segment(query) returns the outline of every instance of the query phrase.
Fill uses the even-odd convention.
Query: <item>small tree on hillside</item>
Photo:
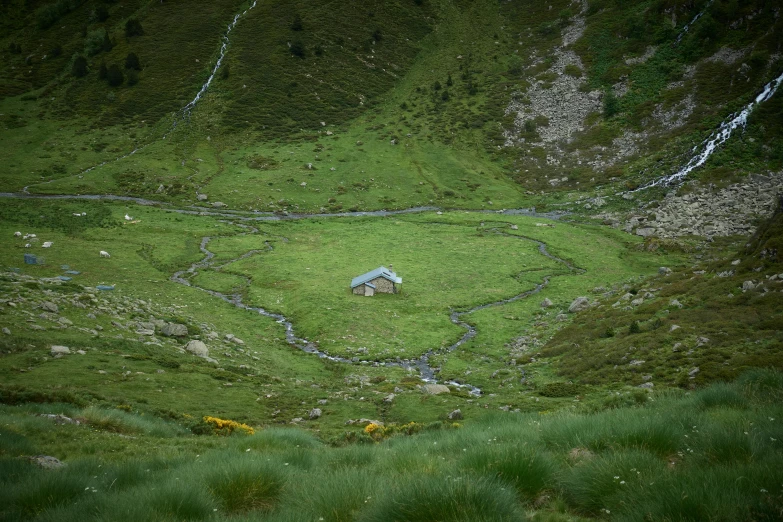
[[[118,65],[114,64],[108,68],[107,74],[107,78],[109,85],[115,87],[121,85],[124,81],[124,76],[121,70]]]
[[[141,68],[138,56],[132,52],[127,55],[125,62],[125,69],[140,71]]]
[[[611,88],[606,92],[603,102],[603,113],[605,118],[610,118],[619,112],[620,112],[620,104],[619,100],[616,96]]]
[[[109,17],[109,12],[107,8],[103,5],[99,5],[91,14],[90,18],[95,21],[102,22],[106,21]]]
[[[301,41],[296,40],[291,44],[290,49],[291,54],[297,57],[301,58],[305,58],[305,48]]]
[[[108,32],[104,32],[104,36],[102,44],[102,48],[103,52],[110,52],[113,47],[113,43],[110,38],[108,34]]]
[[[87,61],[85,57],[78,55],[73,61],[71,72],[72,76],[80,78],[87,75]]]
[[[135,36],[140,36],[144,35],[143,29],[138,19],[129,19],[125,25],[125,35],[129,38]]]
[[[291,30],[296,31],[302,31],[303,29],[303,25],[301,17],[298,13],[294,16],[294,18],[291,25]]]
[[[137,71],[133,69],[130,69],[127,73],[127,85],[129,86],[133,86],[137,84],[139,80],[139,75]]]

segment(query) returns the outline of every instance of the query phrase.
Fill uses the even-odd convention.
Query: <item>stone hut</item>
[[[382,266],[374,270],[354,278],[351,283],[351,287],[352,293],[357,295],[372,296],[376,293],[398,293],[398,285],[402,284],[402,279],[395,274],[392,270],[392,264],[388,269]]]

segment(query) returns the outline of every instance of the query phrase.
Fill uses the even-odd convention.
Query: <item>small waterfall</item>
[[[254,0],[250,6],[241,13],[236,14],[232,21],[228,26],[226,31],[222,38],[222,44],[220,49],[219,56],[209,76],[206,81],[193,99],[179,111],[179,115],[175,120],[173,124],[172,130],[176,127],[179,121],[189,116],[192,110],[206,92],[220,67],[225,56],[229,43],[229,35],[232,30],[237,24],[240,18],[244,16],[252,9],[256,6],[258,0]],[[164,135],[163,139],[167,138]]]
[[[685,25],[677,37],[674,45],[676,46],[687,33],[692,25],[705,14],[707,10],[712,4],[715,0],[710,0],[702,11],[697,14],[689,23]]]
[[[174,130],[179,122],[190,115],[191,111],[207,90],[220,67],[225,56],[229,42],[228,36],[232,30],[237,24],[240,18],[247,14],[247,12],[256,6],[258,0],[254,0],[250,6],[242,12],[235,15],[222,38],[222,42],[218,59],[213,68],[210,75],[193,100],[189,102],[186,106],[180,109],[171,127],[161,138],[166,139],[170,133]],[[149,142],[135,148],[130,152],[117,157],[113,159],[107,160],[80,171],[77,175],[81,176],[107,164],[117,162],[129,157],[143,150],[153,142]],[[46,182],[36,183],[23,187],[22,192],[29,195],[29,187],[46,184],[56,180]]]
[[[660,178],[636,190],[643,190],[651,187],[679,182],[691,172],[704,164],[717,148],[728,140],[735,129],[746,126],[749,115],[757,105],[770,99],[775,93],[783,81],[783,72],[778,77],[768,83],[760,94],[741,111],[732,115],[720,125],[718,129],[714,132],[701,144],[693,148],[692,152],[696,154],[689,162],[676,173]],[[701,147],[701,152],[697,152]]]

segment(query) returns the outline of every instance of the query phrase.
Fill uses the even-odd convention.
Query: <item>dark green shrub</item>
[[[639,325],[638,321],[634,321],[630,324],[629,329],[629,334],[637,334],[641,332],[641,329]]]
[[[135,36],[140,36],[145,35],[141,24],[138,19],[133,18],[127,21],[125,25],[125,35],[129,38]]]
[[[542,386],[538,393],[543,396],[556,398],[569,397],[575,396],[581,393],[583,388],[581,385],[567,382],[555,382],[551,383],[548,383]]]
[[[129,69],[139,71],[141,70],[140,62],[138,56],[132,52],[127,55],[125,62],[125,69]]]
[[[620,107],[619,100],[615,95],[611,89],[606,92],[604,96],[603,105],[603,113],[604,117],[608,119],[615,115],[620,111]]]
[[[39,29],[46,29],[50,27],[55,23],[63,16],[74,10],[78,6],[78,2],[75,0],[59,0],[53,3],[48,4],[40,8],[36,13],[36,19]]]
[[[292,55],[300,58],[304,58],[306,53],[305,48],[302,42],[297,40],[292,43],[290,47],[290,51]]]
[[[108,68],[107,75],[108,84],[114,87],[121,85],[124,81],[124,76],[120,68],[115,64],[114,64]]]
[[[62,47],[60,44],[56,44],[47,55],[51,58],[55,58],[58,57],[62,55]]]
[[[128,71],[127,76],[127,84],[128,86],[132,86],[137,84],[139,80],[139,76],[137,71],[133,69],[132,69]]]
[[[109,36],[108,34],[109,33],[104,31],[104,36],[102,44],[102,51],[105,52],[110,52],[114,45]]]
[[[78,55],[74,60],[72,65],[71,74],[76,77],[80,78],[86,76],[87,72],[87,61],[85,57]]]
[[[99,22],[105,22],[109,17],[109,13],[107,8],[103,5],[99,5],[91,14],[91,20]]]
[[[105,62],[101,62],[100,67],[99,65],[98,78],[102,80],[107,79],[108,69],[106,65]]]
[[[297,13],[294,17],[290,27],[292,31],[302,31],[303,29],[303,25],[302,21],[301,16]]]
[[[108,37],[108,35],[104,29],[99,29],[89,32],[85,38],[84,47],[84,52],[89,56],[93,56],[98,54],[104,49],[105,41]]]

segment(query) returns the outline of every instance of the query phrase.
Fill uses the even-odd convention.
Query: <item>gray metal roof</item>
[[[385,267],[381,266],[381,267],[352,279],[351,288],[354,288],[378,277],[382,277],[394,283],[398,284],[402,284],[402,279]]]

